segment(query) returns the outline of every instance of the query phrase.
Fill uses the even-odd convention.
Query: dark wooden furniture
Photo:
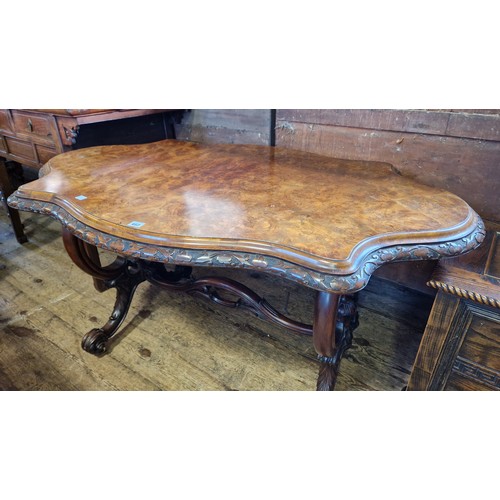
[[[37,169],[41,168],[48,160],[58,154],[72,149],[107,144],[124,144],[148,142],[174,137],[173,119],[177,110],[101,109],[0,109],[0,157]],[[0,190],[6,199],[12,192],[11,183],[5,165],[0,160]],[[26,241],[19,215],[13,208],[8,210],[17,240],[22,243]]]
[[[475,212],[460,198],[443,190],[428,187],[396,174],[389,164],[334,159],[298,151],[262,146],[208,145],[167,140],[145,145],[98,147],[65,153],[50,160],[42,170],[43,177],[20,188],[8,201],[12,207],[52,216],[62,223],[65,247],[76,265],[92,276],[98,292],[114,287],[117,293],[115,309],[106,325],[88,333],[83,340],[83,349],[96,354],[104,352],[108,339],[115,335],[126,314],[136,286],[145,280],[168,289],[200,295],[224,306],[245,307],[261,317],[299,334],[311,335],[320,361],[319,389],[333,389],[342,352],[351,345],[352,333],[358,323],[354,293],[365,287],[372,273],[386,262],[433,259],[456,256],[476,248],[484,239],[484,225]],[[192,266],[228,267],[272,273],[316,290],[314,325],[306,325],[287,318],[245,286],[224,278],[190,279]],[[101,266],[97,247],[119,254],[110,266]]]
[[[116,120],[131,119],[130,125],[136,128],[131,134],[134,142],[143,142],[144,137],[138,137],[137,124],[133,119],[158,115],[160,126],[163,137],[159,137],[156,131],[156,140],[172,136],[170,117],[173,110],[115,109],[78,109],[38,109],[2,109],[0,113],[0,156],[36,168],[41,168],[49,159],[58,154],[77,147],[82,147],[82,139],[86,141],[85,146],[102,145],[99,138],[86,139],[81,137],[83,132],[87,133],[85,126],[113,122],[113,128],[119,128],[124,125]],[[149,136],[145,139],[149,141],[155,140]],[[123,139],[123,128],[120,132]],[[114,142],[116,137],[111,134]],[[110,135],[109,130],[106,135]]]
[[[408,385],[408,390],[500,390],[500,231],[492,230],[487,233],[486,242],[481,248],[472,254],[439,263],[431,280],[428,284],[438,290],[434,305],[421,343]]]
[[[13,228],[17,241],[22,244],[27,241],[18,211],[10,207],[7,203],[7,199],[14,191],[10,177],[8,173],[6,163],[3,158],[0,157],[0,200],[5,206]]]

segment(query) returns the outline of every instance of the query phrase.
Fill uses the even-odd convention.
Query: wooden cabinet
[[[2,156],[8,159],[37,168],[53,156],[65,150],[57,135],[56,119],[53,115],[29,111],[15,110],[0,110],[0,148]]]
[[[16,186],[12,184],[3,158],[38,170],[50,159],[60,153],[77,148],[108,144],[125,144],[150,142],[175,137],[173,121],[183,110],[148,110],[134,109],[130,110],[96,109],[44,109],[0,109],[0,198],[2,202],[12,193]],[[27,241],[17,211],[7,207],[17,239],[21,242]]]
[[[120,137],[127,136],[128,140],[136,135],[140,136],[137,142],[146,142],[150,140],[159,140],[173,135],[168,131],[174,129],[169,122],[174,110],[62,110],[58,109],[44,110],[20,109],[22,110],[0,110],[0,156],[38,169],[51,158],[58,154],[78,146],[80,134],[82,127],[93,126],[103,123],[107,123],[107,128],[102,128],[89,139],[84,140],[85,146],[97,145],[96,134],[100,136],[114,134],[111,143],[120,143]],[[148,132],[144,133],[144,126],[132,120],[154,116],[160,117],[154,127],[150,126]],[[124,128],[125,119],[129,125],[128,130]]]
[[[487,235],[487,239],[479,249],[454,261],[440,263],[428,284],[438,291],[408,384],[408,390],[500,390],[500,236],[499,227],[495,226]]]
[[[33,112],[25,111],[12,110],[12,119],[15,132],[20,135],[24,135],[30,139],[39,139],[43,141],[47,141],[51,144],[54,144],[54,136],[55,134],[52,128],[54,122],[50,115],[38,114]]]

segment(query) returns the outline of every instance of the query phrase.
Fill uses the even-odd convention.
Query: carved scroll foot
[[[84,336],[82,340],[82,348],[87,352],[91,354],[96,355],[103,354],[106,349],[106,343],[109,337],[105,333],[103,329],[99,328],[100,329],[93,329]]]
[[[82,348],[91,354],[98,355],[105,353],[108,341],[114,336],[123,322],[128,312],[133,296],[138,285],[146,279],[142,268],[133,262],[127,262],[123,269],[123,273],[116,279],[106,281],[102,280],[102,289],[116,288],[116,299],[113,312],[108,321],[102,328],[93,329],[84,336],[82,340]]]
[[[340,362],[345,351],[352,346],[353,331],[359,324],[356,302],[357,297],[352,295],[337,296],[330,294],[322,295],[323,292],[319,292],[316,302],[315,311],[315,321],[313,329],[314,344],[318,354],[318,359],[321,363],[317,383],[317,391],[330,391],[334,390],[339,370]]]

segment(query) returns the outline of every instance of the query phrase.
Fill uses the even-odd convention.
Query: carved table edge
[[[437,290],[466,299],[485,305],[493,307],[500,309],[500,300],[490,297],[452,285],[440,281],[434,280],[427,281],[427,285]]]
[[[20,198],[15,193],[7,199],[10,206],[19,210],[32,212],[50,216],[58,221],[73,234],[84,241],[100,248],[131,258],[160,262],[165,264],[246,269],[263,272],[283,277],[316,290],[340,294],[354,293],[365,287],[374,271],[383,264],[392,262],[422,260],[437,260],[443,257],[457,256],[477,248],[485,238],[485,227],[479,216],[475,213],[475,223],[472,230],[468,235],[449,241],[438,243],[397,245],[381,248],[366,255],[357,270],[350,274],[344,275],[322,273],[272,256],[247,252],[176,248],[136,242],[108,234],[84,224],[55,203]]]

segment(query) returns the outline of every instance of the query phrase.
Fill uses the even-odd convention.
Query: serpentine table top
[[[42,177],[21,187],[9,199],[10,206],[20,209],[47,214],[60,220],[66,231],[89,246],[104,248],[128,259],[182,266],[236,267],[278,274],[329,295],[351,294],[363,288],[377,267],[391,261],[434,259],[458,255],[478,247],[484,237],[484,227],[480,218],[461,198],[443,190],[423,185],[401,175],[388,163],[342,160],[294,150],[250,145],[211,145],[165,140],[160,142],[130,146],[101,146],[67,152],[52,158],[41,170]],[[332,350],[316,348],[324,358],[331,357]]]

